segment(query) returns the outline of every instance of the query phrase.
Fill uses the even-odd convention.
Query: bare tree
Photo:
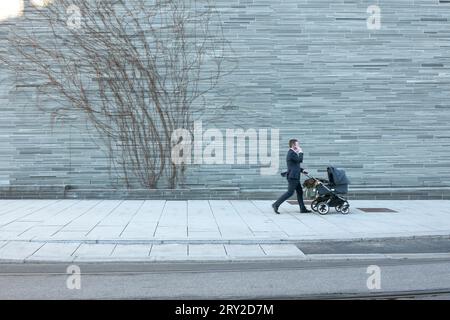
[[[172,132],[179,128],[192,130],[194,115],[203,112],[206,102],[206,94],[216,87],[221,77],[232,70],[232,64],[227,65],[227,58],[230,48],[224,36],[219,14],[209,0],[58,0],[41,9],[27,8],[24,15],[16,23],[9,36],[10,52],[0,54],[0,60],[19,74],[42,79],[38,91],[58,99],[58,103],[43,107],[55,117],[75,112],[82,112],[98,132],[116,169],[122,174],[128,188],[135,179],[145,188],[157,188],[158,182],[165,178],[170,188],[176,188],[183,179],[185,170],[184,165],[176,165],[170,161]]]

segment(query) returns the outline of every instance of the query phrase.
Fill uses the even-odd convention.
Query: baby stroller
[[[348,185],[350,182],[347,177],[344,170],[333,167],[327,167],[328,181],[321,179],[317,179],[306,174],[310,181],[304,181],[309,186],[313,186],[316,191],[316,195],[311,204],[311,209],[314,211],[324,215],[328,213],[330,207],[334,207],[336,211],[340,212],[343,214],[348,214],[350,206],[344,195],[348,193]],[[310,184],[312,180],[313,184]]]

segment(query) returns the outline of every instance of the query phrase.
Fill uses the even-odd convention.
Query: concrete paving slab
[[[45,225],[54,225],[64,227],[68,225],[88,212],[91,213],[105,208],[105,204],[100,200],[85,200],[78,202],[74,205],[59,213],[51,217],[44,222]]]
[[[261,245],[225,245],[225,248],[228,256],[233,257],[263,257],[266,255],[265,253],[260,246]]]
[[[50,237],[41,237],[37,236],[33,239],[38,240],[43,240],[47,239],[52,240],[82,240],[86,239],[86,232],[80,231],[58,231],[58,232],[54,234]]]
[[[17,200],[20,201],[25,201],[26,205],[22,206],[20,205],[15,208],[4,213],[0,215],[0,227],[17,221],[22,220],[28,216],[42,209],[46,208],[59,201],[60,200]]]
[[[296,247],[298,246],[288,244],[286,245],[281,245],[261,244],[261,247],[267,256],[282,257],[305,257],[305,255],[301,250]]]
[[[186,259],[188,256],[188,249],[186,244],[154,244],[152,247],[150,254],[150,257],[155,258],[166,258],[170,260],[171,259]]]
[[[186,238],[188,237],[187,232],[187,227],[185,226],[158,226],[154,235],[155,238],[165,239],[178,238]]]
[[[16,231],[1,231],[0,234],[0,240],[30,240],[28,239],[20,239],[19,236],[22,232]]]
[[[111,255],[111,257],[116,258],[147,258],[149,257],[152,246],[153,245],[124,245],[118,244],[115,248]]]
[[[167,201],[165,200],[145,200],[143,204],[132,218],[130,224],[135,223],[139,224],[141,222],[145,223],[149,223],[158,222],[160,218]]]
[[[25,240],[30,239],[41,238],[48,239],[54,234],[59,231],[60,227],[56,226],[39,226],[39,225],[33,227],[18,235],[18,237]]]
[[[53,203],[21,218],[17,221],[25,221],[42,222],[66,210],[69,210],[72,206],[81,201],[82,200],[61,200]]]
[[[26,231],[32,227],[36,225],[36,222],[23,222],[15,221],[17,222],[12,222],[8,224],[1,227],[0,228],[0,232],[5,231],[16,231],[22,233]]]
[[[209,201],[197,200],[189,200],[187,209],[188,219],[188,232],[204,232],[219,233],[219,228],[216,221],[210,206]]]
[[[75,258],[72,255],[78,248],[81,245],[77,243],[47,243],[43,246],[32,255],[27,260],[31,261],[35,260],[44,261],[50,261],[54,260],[61,261],[71,261]]]
[[[81,244],[77,250],[73,253],[73,256],[77,257],[77,260],[81,259],[85,259],[103,257],[109,257],[114,249],[115,248],[115,244]]]
[[[134,239],[138,238],[145,239],[152,239],[155,232],[156,225],[149,225],[147,226],[129,226],[125,227],[125,228],[120,235],[120,238],[125,239],[129,239],[127,238]]]
[[[226,257],[227,255],[223,244],[190,244],[189,247],[189,257],[198,257],[196,258],[205,257],[203,258],[212,257]]]
[[[188,236],[189,239],[218,239],[222,238],[222,236],[219,231],[189,231]]]
[[[7,244],[0,248],[0,260],[7,260],[11,259],[18,260],[24,260],[34,254],[38,249],[44,245],[44,243],[24,242],[12,241],[7,243]]]
[[[100,239],[105,239],[118,238],[122,232],[125,226],[126,225],[110,226],[100,226],[100,225],[95,227],[90,231],[86,234],[86,238],[95,240],[97,239],[102,240]]]

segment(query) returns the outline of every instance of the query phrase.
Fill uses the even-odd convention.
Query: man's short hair
[[[299,141],[296,139],[292,139],[290,140],[289,141],[289,148],[292,148],[296,143],[297,142]]]

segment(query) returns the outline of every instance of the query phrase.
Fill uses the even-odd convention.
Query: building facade
[[[221,78],[217,87],[206,96],[208,108],[194,117],[201,122],[204,130],[215,128],[224,133],[227,129],[260,130],[279,130],[278,168],[271,175],[261,175],[261,163],[208,164],[202,163],[188,165],[184,182],[173,192],[162,181],[157,190],[147,190],[135,184],[127,189],[114,170],[96,132],[83,115],[54,119],[39,106],[50,106],[59,102],[42,96],[33,83],[2,65],[0,72],[0,196],[5,197],[105,197],[242,198],[272,198],[281,193],[286,183],[279,173],[284,170],[287,141],[291,138],[298,138],[303,146],[305,157],[304,167],[314,175],[324,177],[327,166],[332,165],[345,169],[351,181],[350,191],[352,197],[393,196],[400,198],[449,198],[450,191],[450,2],[437,0],[335,0],[220,0],[213,3],[220,14],[224,36],[230,44],[236,67]],[[1,51],[9,52],[7,36],[22,17],[0,21]],[[213,117],[220,108],[220,117]],[[249,151],[256,146],[250,142]]]

